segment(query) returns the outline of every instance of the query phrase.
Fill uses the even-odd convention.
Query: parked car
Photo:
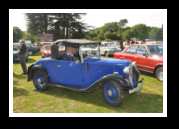
[[[19,55],[20,47],[20,43],[13,43],[13,62],[19,62],[20,60]],[[28,54],[26,54],[26,61],[28,61]]]
[[[42,58],[47,57],[49,57],[51,54],[51,45],[45,45],[43,46],[42,46],[40,50],[41,56]]]
[[[102,59],[100,56],[100,49],[99,51],[100,44],[99,42],[79,39],[67,39],[65,40],[58,40],[54,43],[60,44],[65,47],[65,52],[57,58],[50,58],[52,57],[43,58],[34,63],[28,67],[28,81],[32,80],[35,87],[37,91],[41,91],[46,90],[48,86],[54,86],[66,88],[71,90],[84,92],[89,90],[95,87],[103,87],[103,92],[104,98],[107,103],[113,106],[119,105],[122,101],[125,94],[130,94],[136,92],[140,92],[143,82],[140,78],[140,74],[137,68],[133,62],[126,60],[112,59],[106,58]],[[92,47],[99,47],[96,49],[96,53],[92,52],[86,53],[86,51],[83,51],[83,48]],[[72,57],[67,54],[72,51],[74,54]],[[93,49],[88,49],[91,50]]]
[[[116,52],[120,52],[121,50],[115,43],[111,42],[103,42],[101,46],[100,47],[100,54],[104,56],[108,56],[106,57],[111,56],[109,57],[114,56],[112,55]]]
[[[133,45],[125,49],[124,50],[124,51],[119,53],[119,52],[114,53],[114,58],[121,59],[127,59],[133,61],[135,61],[139,70],[145,71],[151,73],[153,73],[156,77],[158,79],[161,81],[163,81],[163,47],[159,44],[141,44],[139,45]]]
[[[31,55],[36,54],[38,51],[39,53],[40,47],[34,44],[30,43],[26,43],[26,45],[28,49],[28,54]]]

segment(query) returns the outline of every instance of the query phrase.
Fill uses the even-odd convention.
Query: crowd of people
[[[145,40],[139,41],[133,40],[129,40],[125,42],[124,41],[124,46],[129,46],[135,44],[143,44],[147,42]]]

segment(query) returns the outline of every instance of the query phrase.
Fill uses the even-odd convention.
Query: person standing
[[[27,69],[26,62],[27,48],[27,47],[24,41],[21,41],[21,45],[19,53],[20,62],[23,72],[23,74],[27,74]]]
[[[57,43],[54,43],[51,47],[51,57],[55,59],[58,59],[59,57],[59,47]]]

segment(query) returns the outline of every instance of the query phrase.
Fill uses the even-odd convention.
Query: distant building
[[[45,33],[43,33],[39,35],[40,39],[40,45],[47,44],[49,44],[53,42],[53,34]]]
[[[40,42],[52,42],[53,40],[53,34],[43,33],[39,35],[40,39]]]

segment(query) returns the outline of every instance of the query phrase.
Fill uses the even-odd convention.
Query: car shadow
[[[156,79],[156,78],[154,74],[143,71],[140,71],[141,74],[151,77],[155,79]]]
[[[155,105],[159,107],[163,107],[164,106],[160,105],[163,101],[163,96],[152,94],[143,93],[140,95],[133,94],[133,95],[126,96],[123,102],[120,106],[114,107],[107,104],[104,100],[102,92],[102,88],[97,88],[94,90],[90,92],[77,92],[61,88],[53,87],[49,87],[48,90],[43,92],[43,93],[57,97],[62,98],[66,98],[75,100],[83,102],[85,104],[93,104],[99,106],[104,107],[115,112],[133,112],[140,111],[141,108],[141,112],[155,112],[159,110],[156,110],[156,107],[153,109],[146,107],[153,104]],[[156,100],[160,100],[161,102],[160,101],[158,105],[156,105]],[[144,108],[141,107],[143,106]]]

